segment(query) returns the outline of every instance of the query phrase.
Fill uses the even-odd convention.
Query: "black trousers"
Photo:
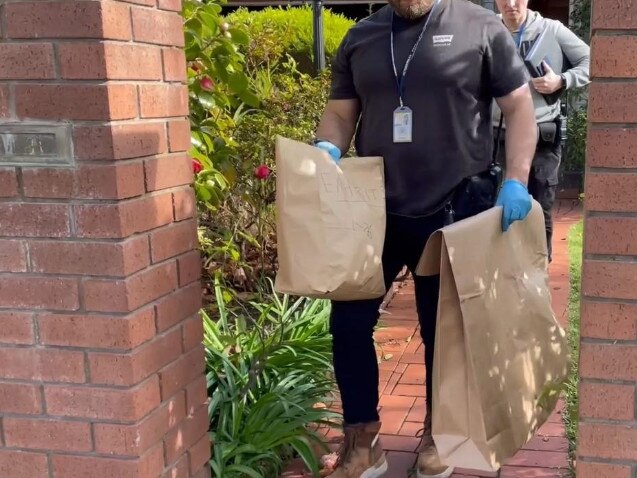
[[[558,135],[553,143],[549,143],[539,140],[532,163],[528,184],[528,189],[533,198],[539,203],[542,208],[545,221],[545,226],[549,261],[552,261],[552,245],[553,227],[552,212],[556,197],[556,193],[559,180],[559,170],[562,154],[561,137]],[[503,130],[500,140],[500,144],[498,152],[498,161],[505,168],[505,155],[504,132]]]
[[[333,360],[336,379],[340,391],[345,423],[350,424],[373,422],[378,420],[378,401],[379,371],[373,337],[373,333],[379,317],[378,310],[383,298],[373,300],[353,301],[333,301],[330,326],[333,337]],[[444,210],[434,215],[422,218],[410,218],[388,215],[385,241],[382,261],[387,289],[405,265],[413,273],[430,235],[444,224]],[[439,285],[439,276],[423,277],[414,276],[417,313],[420,324],[421,335],[425,346],[425,362],[427,371],[426,384],[426,396],[428,401],[432,394],[432,370]]]
[[[547,244],[549,261],[552,260],[552,245],[553,227],[552,212],[555,201],[558,182],[558,176],[561,159],[562,148],[560,144],[556,145],[548,145],[539,143],[534,156],[529,179],[528,189],[533,198],[541,205],[544,214]]]

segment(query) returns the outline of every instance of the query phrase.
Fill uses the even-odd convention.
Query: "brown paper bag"
[[[338,166],[325,152],[310,145],[277,136],[276,145],[277,178],[276,183],[278,269],[274,288],[279,292],[300,296],[338,300],[356,300],[382,297],[385,293],[384,278],[381,263],[385,232],[385,207],[383,162],[381,157],[353,158],[343,159]]]
[[[418,275],[432,275],[440,273],[441,285],[440,289],[433,375],[433,436],[443,462],[452,466],[491,472],[497,471],[505,460],[515,454],[547,419],[557,402],[560,386],[567,375],[568,355],[565,333],[556,321],[552,308],[548,279],[546,243],[542,210],[536,201],[527,220],[515,222],[506,234],[501,232],[501,208],[494,208],[470,219],[456,223],[435,233],[428,242],[417,269]]]

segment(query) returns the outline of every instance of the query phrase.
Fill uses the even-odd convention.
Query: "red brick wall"
[[[205,466],[208,456],[206,389],[203,371],[202,326],[197,314],[201,299],[191,165],[185,151],[189,145],[188,109],[180,0],[68,1],[15,1],[0,4],[0,121],[71,123],[75,165],[62,168],[0,166],[0,477],[5,478],[201,478],[210,475]]]
[[[589,132],[585,198],[586,218],[582,293],[580,419],[577,471],[578,478],[635,478],[637,474],[637,406],[636,395],[637,373],[637,199],[637,3],[633,0],[594,0],[592,20],[593,28],[591,73],[593,80],[590,90],[589,115]]]

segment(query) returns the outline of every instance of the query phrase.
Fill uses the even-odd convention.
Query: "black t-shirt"
[[[491,117],[491,105],[494,98],[505,96],[528,82],[528,74],[518,54],[512,37],[495,14],[466,0],[441,0],[431,17],[405,77],[404,103],[413,111],[412,143],[393,143],[393,112],[399,105],[399,96],[391,61],[390,34],[394,17],[396,69],[400,73],[426,19],[407,21],[395,15],[391,7],[387,6],[353,26],[346,35],[334,60],[331,99],[360,99],[361,115],[356,134],[355,143],[358,156],[384,156],[388,213],[409,216],[422,216],[439,206],[463,178],[484,171],[490,163],[493,147]]]

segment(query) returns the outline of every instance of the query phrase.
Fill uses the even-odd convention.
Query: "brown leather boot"
[[[421,444],[418,449],[419,453],[417,468],[417,478],[447,478],[451,476],[454,470],[441,462],[432,435],[432,426],[431,411],[428,410],[425,420]]]
[[[328,478],[381,478],[386,472],[388,467],[385,455],[379,441],[380,421],[366,424],[348,425],[344,426],[345,439],[341,448],[335,470]]]

